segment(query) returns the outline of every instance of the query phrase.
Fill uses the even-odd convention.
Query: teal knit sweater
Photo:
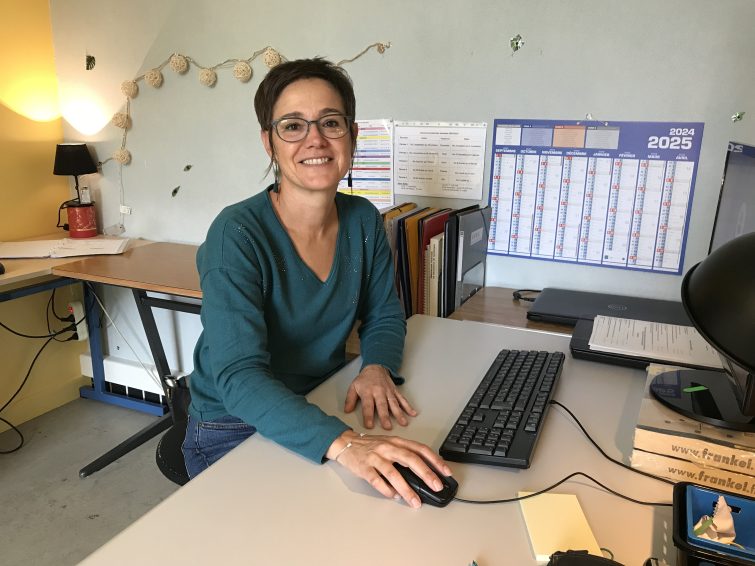
[[[339,222],[335,256],[329,277],[324,283],[303,263],[273,210],[269,189],[223,210],[210,227],[205,243],[198,249],[197,262],[203,296],[201,315],[203,330],[194,351],[194,369],[190,377],[191,415],[200,420],[210,420],[230,414],[257,428],[260,434],[314,461],[321,462],[329,446],[348,426],[308,402],[303,396],[345,364],[345,342],[357,318],[362,322],[359,330],[362,365],[381,364],[397,377],[402,357],[406,323],[394,286],[392,259],[379,213],[367,199],[338,193],[335,198]]]

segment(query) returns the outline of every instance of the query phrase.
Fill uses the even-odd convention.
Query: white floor
[[[155,417],[90,400],[79,399],[24,424],[20,428],[25,437],[25,445],[18,451],[8,455],[0,455],[0,564],[7,566],[63,566],[76,564],[178,488],[158,471],[154,457],[158,436],[100,471],[85,479],[79,479],[79,469],[145,426],[154,421]],[[17,444],[17,436],[11,430],[0,435],[0,449],[7,450]]]

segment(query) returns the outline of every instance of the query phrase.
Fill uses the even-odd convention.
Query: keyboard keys
[[[562,370],[565,357],[561,352],[502,350],[493,362],[450,431],[439,453],[448,460],[517,467],[529,467],[532,453],[544,419],[553,390]]]

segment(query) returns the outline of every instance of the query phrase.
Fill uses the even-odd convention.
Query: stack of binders
[[[446,317],[476,292],[484,286],[487,249],[491,212],[490,207],[481,208],[476,205],[458,210],[446,208],[418,207],[413,203],[405,203],[382,212],[389,244],[393,253],[397,290],[407,316],[418,314]]]

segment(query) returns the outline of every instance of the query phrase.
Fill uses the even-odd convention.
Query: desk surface
[[[85,565],[216,563],[373,565],[400,564],[466,566],[474,559],[482,566],[534,564],[519,504],[476,505],[454,502],[442,510],[425,505],[418,511],[384,498],[335,463],[315,465],[256,434],[196,479],[187,484],[84,561]],[[404,391],[421,413],[401,433],[438,449],[447,431],[499,349],[504,346],[568,351],[568,336],[469,322],[417,316],[410,318],[403,372],[408,378]],[[459,496],[471,499],[511,498],[520,490],[538,490],[575,471],[584,471],[624,494],[645,500],[670,502],[671,487],[618,467],[602,458],[560,408],[551,408],[530,470],[450,463],[460,485]],[[569,355],[554,397],[575,412],[600,445],[612,456],[627,460],[645,380],[644,372],[572,359]],[[652,555],[674,563],[670,508],[644,507],[617,498],[579,478],[561,485],[555,492],[576,493],[599,544],[614,552],[618,562],[636,566]],[[309,399],[361,431],[358,413],[341,414],[347,387],[360,368],[357,359],[310,394]]]
[[[6,271],[0,277],[0,288],[6,290],[36,282],[54,278],[56,275],[68,276],[64,273],[58,274],[52,272],[67,264],[82,262],[81,258],[65,257],[61,258],[41,258],[1,259]],[[126,253],[132,250],[154,243],[146,240],[130,239]],[[61,235],[57,234],[53,236],[42,237],[34,239],[59,239]],[[104,257],[120,257],[118,256],[89,256],[93,258]]]
[[[149,245],[130,248],[122,254],[93,256],[75,261],[69,261],[52,269],[54,275],[124,287],[187,297],[198,298],[202,296],[196,264],[197,246],[191,245],[157,242]]]
[[[551,323],[532,321],[525,317],[532,303],[527,301],[518,301],[513,298],[513,289],[494,287],[484,287],[452,313],[449,318],[457,320],[467,320],[505,325],[544,331],[571,334],[573,330],[573,326]]]

